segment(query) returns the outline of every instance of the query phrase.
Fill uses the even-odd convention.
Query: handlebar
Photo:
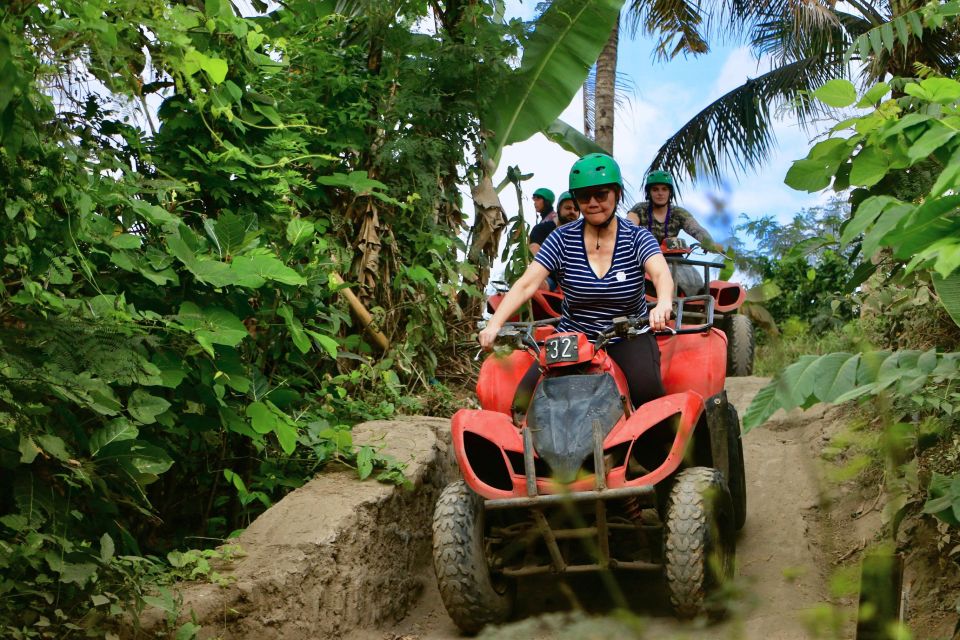
[[[715,300],[709,295],[700,295],[674,300],[675,310],[671,311],[671,318],[676,319],[675,328],[668,327],[665,331],[655,333],[662,334],[678,335],[707,332],[713,325]],[[510,344],[520,347],[529,347],[539,354],[540,345],[534,337],[533,332],[536,327],[543,326],[556,325],[561,318],[552,318],[543,320],[528,322],[506,322],[498,333],[496,342],[502,344]],[[651,332],[648,315],[642,316],[623,316],[614,318],[612,324],[600,334],[594,342],[596,350],[602,348],[614,338],[629,338]],[[692,302],[703,302],[704,308],[705,323],[687,328],[683,327],[684,306]]]

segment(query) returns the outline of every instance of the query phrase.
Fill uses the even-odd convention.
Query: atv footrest
[[[614,500],[639,497],[655,498],[654,486],[645,485],[641,486],[557,494],[549,494],[524,497],[485,500],[484,506],[488,510],[541,507],[571,503]]]

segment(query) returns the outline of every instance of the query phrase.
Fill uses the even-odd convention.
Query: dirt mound
[[[353,470],[323,473],[266,511],[240,536],[238,543],[245,555],[229,566],[216,568],[226,579],[225,586],[192,583],[179,590],[183,600],[181,620],[195,618],[203,627],[200,637],[260,640],[341,637],[354,628],[389,625],[402,618],[424,590],[424,567],[430,564],[432,508],[440,489],[445,485],[451,468],[447,456],[449,420],[436,418],[411,418],[402,420],[368,422],[354,428],[353,435],[356,444],[370,444],[408,465],[406,471],[415,488],[408,490],[371,481],[359,482]],[[141,621],[147,631],[161,629],[165,613],[152,610]]]

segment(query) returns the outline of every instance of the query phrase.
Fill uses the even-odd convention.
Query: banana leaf
[[[624,0],[555,0],[537,21],[533,32],[525,43],[521,66],[502,94],[503,99],[494,101],[488,113],[482,116],[484,127],[493,133],[487,148],[487,155],[497,165],[504,146],[525,140],[549,127],[569,104],[583,83],[610,35]]]
[[[576,129],[558,118],[546,128],[543,132],[546,137],[564,149],[581,157],[591,153],[608,153],[605,149]]]
[[[956,324],[960,327],[960,271],[956,271],[946,278],[934,273],[932,275],[933,284],[941,303],[947,311]]]

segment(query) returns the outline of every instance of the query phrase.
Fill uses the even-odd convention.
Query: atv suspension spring
[[[640,501],[637,497],[625,499],[624,506],[624,511],[628,518],[638,524],[642,523],[641,522],[643,507]]]

